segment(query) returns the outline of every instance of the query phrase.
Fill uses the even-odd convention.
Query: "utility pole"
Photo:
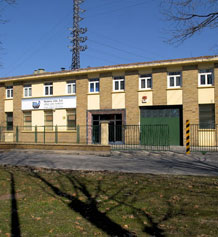
[[[73,46],[70,46],[72,53],[72,59],[71,70],[75,70],[80,68],[80,53],[81,51],[85,51],[87,49],[87,45],[81,45],[81,43],[83,43],[87,40],[87,36],[80,36],[87,32],[87,28],[80,28],[79,23],[85,18],[80,17],[80,13],[84,13],[85,11],[80,8],[80,4],[81,4],[85,1],[83,0],[73,0],[73,28],[70,28],[72,36],[73,37],[69,37],[71,41],[72,45]]]

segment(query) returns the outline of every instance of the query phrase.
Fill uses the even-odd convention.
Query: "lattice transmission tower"
[[[70,28],[72,36],[73,37],[70,37],[72,45],[73,46],[70,46],[72,53],[72,59],[71,70],[75,70],[80,68],[80,53],[81,51],[85,51],[87,49],[87,45],[81,45],[81,43],[83,43],[87,40],[87,36],[80,36],[87,32],[87,27],[83,28],[78,24],[85,18],[80,17],[80,13],[84,13],[86,11],[82,9],[81,10],[80,5],[85,1],[83,0],[73,0],[73,28]]]

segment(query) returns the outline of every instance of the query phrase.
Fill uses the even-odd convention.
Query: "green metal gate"
[[[141,125],[140,138],[140,143],[141,145],[150,146],[168,146],[169,144],[169,128],[167,125],[159,124],[161,125],[156,124],[154,125]]]
[[[169,142],[169,126],[164,124],[160,125],[130,125],[114,126],[110,126],[110,129],[116,130],[116,133],[119,134],[119,141],[114,142],[110,142],[110,144],[113,150],[153,150],[158,151],[156,150],[163,151],[168,150],[170,149]]]
[[[172,145],[181,145],[181,132],[182,134],[181,127],[181,113],[179,108],[173,108],[161,107],[163,108],[157,107],[149,107],[143,108],[145,107],[141,108],[141,124],[143,128],[143,125],[168,125],[169,127],[169,144]],[[149,127],[151,128],[147,127],[145,128],[150,130],[146,133],[155,134],[158,133],[155,131],[156,127],[154,126]],[[164,134],[158,134],[160,142],[162,137],[164,143]],[[144,142],[148,143],[151,142],[147,139],[142,139],[141,142],[144,143]]]

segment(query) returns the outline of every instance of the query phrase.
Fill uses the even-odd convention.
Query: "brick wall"
[[[1,97],[0,102],[0,126],[5,126],[5,116],[4,107],[5,91],[5,87],[4,85],[0,85],[0,99]]]
[[[153,81],[153,105],[167,105],[167,75],[166,68],[155,68],[157,69],[153,69],[152,75]]]
[[[87,113],[87,102],[88,84],[88,79],[87,75],[85,75],[77,78],[76,85],[77,88],[76,93],[77,99],[76,118],[76,124],[81,126],[80,129],[80,140],[86,140],[86,136],[87,136],[86,132],[86,128],[85,125],[87,125],[87,117],[86,119]]]
[[[13,123],[14,127],[17,126],[23,126],[23,114],[21,106],[22,100],[21,102],[23,95],[23,85],[20,83],[15,83],[13,86]]]
[[[199,122],[199,115],[198,96],[198,71],[197,66],[190,66],[186,67],[183,67],[182,77],[183,83],[183,125],[184,145],[185,143],[185,135],[186,135],[185,131],[186,125],[185,127],[186,120],[190,120],[191,125],[192,124],[198,124]]]
[[[87,102],[88,84],[88,79],[86,75],[80,77],[78,77],[76,83],[77,89],[76,93],[77,99],[76,119],[77,125],[86,125],[86,118]]]
[[[76,132],[58,132],[57,139],[58,137],[58,143],[74,143],[74,145],[77,141],[77,136]],[[20,131],[19,134],[19,142],[24,143],[35,143],[35,132],[24,132]],[[45,137],[45,143],[55,143],[55,132],[46,132]],[[44,133],[42,132],[38,132],[37,135],[37,143],[44,143]]]
[[[214,70],[214,75],[215,91],[215,123],[218,124],[218,62],[216,65],[215,63]]]
[[[112,82],[113,84],[112,78],[112,74],[110,73],[106,74],[100,74],[100,109],[111,109],[112,107]]]
[[[139,112],[140,114],[138,103],[138,92],[137,94],[138,88],[138,77],[139,79],[138,72],[136,71],[132,72],[126,72],[125,81],[125,98],[126,116],[126,124],[129,125],[138,125],[139,123]]]

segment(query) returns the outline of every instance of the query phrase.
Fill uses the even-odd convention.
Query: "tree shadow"
[[[154,166],[159,165],[160,165],[165,169],[173,169],[179,171],[189,172],[193,172],[194,174],[203,175],[201,174],[214,175],[218,176],[218,168],[217,164],[210,163],[205,157],[203,161],[202,158],[194,157],[195,158],[185,160],[178,157],[172,158],[174,159],[167,157],[161,157],[160,159],[156,160],[152,160],[152,161],[154,164]]]
[[[40,175],[39,172],[31,171],[31,176],[40,180],[49,187],[52,193],[47,188],[42,187],[45,192],[54,197],[66,198],[71,203],[62,202],[72,210],[80,214],[85,219],[108,235],[111,236],[119,236],[123,237],[128,236],[138,236],[133,231],[131,232],[112,220],[108,215],[112,211],[122,206],[128,208],[134,216],[138,224],[140,224],[143,232],[149,235],[159,237],[164,237],[165,235],[164,230],[160,226],[160,224],[178,215],[183,215],[183,211],[181,210],[176,213],[171,203],[167,202],[168,209],[163,217],[156,222],[152,214],[145,211],[141,208],[135,207],[137,196],[144,187],[132,188],[129,189],[127,186],[123,186],[119,189],[115,189],[112,193],[102,187],[102,180],[97,180],[95,187],[95,192],[89,192],[89,185],[72,173],[59,171],[58,174],[68,180],[72,186],[73,194],[69,194],[68,190],[69,190],[59,178],[55,180],[59,183],[56,185],[53,184],[45,178]],[[102,211],[100,207],[105,203],[113,200],[113,205]],[[117,182],[117,178],[116,175],[112,183]],[[102,200],[101,195],[105,195],[106,199]],[[127,196],[122,194],[126,192],[130,194]],[[81,199],[81,195],[86,198]],[[99,203],[99,198],[102,201]],[[134,195],[130,196],[132,192]]]
[[[132,237],[136,236],[135,233],[129,231],[125,229],[121,226],[113,221],[111,218],[106,215],[106,213],[99,210],[98,205],[96,198],[98,195],[93,198],[91,194],[88,190],[85,184],[81,183],[76,177],[65,176],[70,182],[75,190],[76,194],[75,196],[68,193],[55,186],[37,173],[32,172],[34,173],[32,173],[34,177],[39,179],[51,189],[56,196],[67,198],[70,202],[71,203],[67,204],[70,209],[78,213],[82,216],[92,224],[110,236]],[[86,201],[79,200],[79,196],[78,193],[81,192],[86,197]]]
[[[10,172],[11,180],[11,236],[14,237],[20,237],[21,235],[20,224],[18,212],[18,208],[17,204],[16,193],[15,182],[13,173]]]
[[[144,187],[140,187],[142,188],[138,188],[135,190],[127,190],[127,195],[129,195],[130,197],[128,201],[126,196],[125,198],[125,195],[117,197],[117,193],[114,194],[110,196],[109,195],[107,199],[112,200],[119,204],[116,206],[125,206],[131,209],[131,211],[134,216],[137,220],[138,223],[142,226],[142,230],[143,232],[152,236],[159,237],[165,237],[164,230],[159,227],[160,224],[165,221],[175,216],[173,213],[173,208],[169,201],[168,203],[167,201],[168,207],[168,209],[166,213],[163,218],[161,218],[157,223],[154,219],[151,214],[147,212],[140,208],[135,207],[134,204],[136,200],[135,196],[137,196]],[[108,192],[103,191],[102,191],[106,196]],[[131,194],[132,194],[134,193],[133,197],[131,198]],[[112,209],[108,211],[108,212],[112,210],[113,208]]]

